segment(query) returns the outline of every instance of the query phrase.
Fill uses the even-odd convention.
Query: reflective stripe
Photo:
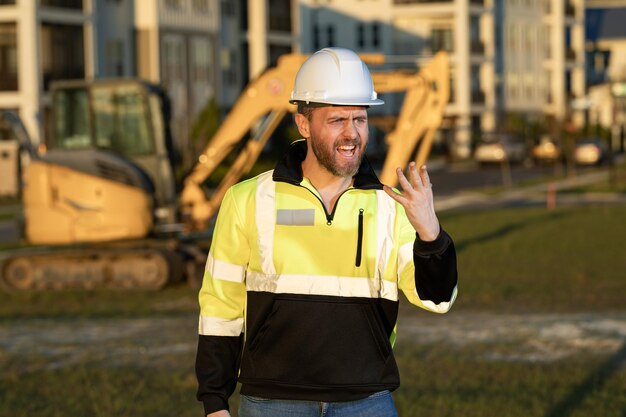
[[[377,230],[376,263],[375,270],[378,274],[378,278],[381,280],[387,265],[394,243],[394,233],[396,209],[395,201],[388,196],[383,190],[376,190],[377,204]]]
[[[199,316],[199,326],[198,331],[200,335],[213,336],[238,336],[243,332],[244,320],[243,318],[239,318],[231,320],[212,316]]]
[[[450,301],[437,304],[429,300],[421,300],[424,307],[428,310],[433,312],[442,314],[448,312],[453,304],[457,296],[457,288],[455,285]],[[416,296],[418,291],[415,291]]]
[[[276,185],[272,178],[273,171],[268,171],[258,177],[257,181],[255,214],[258,233],[258,238],[259,254],[262,271],[266,274],[275,274],[276,272],[273,260],[273,252],[275,220],[275,191]]]
[[[363,277],[351,277],[293,274],[264,274],[259,272],[247,271],[246,287],[248,291],[254,291],[276,293],[284,293],[306,295],[321,295],[347,297],[382,298],[394,301],[398,300],[398,292],[397,283],[383,280],[375,280]]]
[[[245,277],[245,267],[243,266],[237,265],[214,259],[211,252],[208,254],[205,271],[209,273],[213,279],[217,279],[239,283],[243,282]]]
[[[398,274],[402,273],[406,265],[413,262],[414,242],[410,242],[403,245],[399,248],[398,255]]]

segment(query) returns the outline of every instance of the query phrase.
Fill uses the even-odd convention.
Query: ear
[[[302,137],[307,139],[310,138],[310,123],[307,117],[300,113],[296,113],[295,116],[295,122],[297,126],[299,132]]]

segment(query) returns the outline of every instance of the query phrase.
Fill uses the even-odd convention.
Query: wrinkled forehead
[[[322,116],[323,118],[336,117],[360,117],[367,116],[367,112],[368,106],[341,106],[334,105],[330,106],[318,107],[313,109],[313,113]]]

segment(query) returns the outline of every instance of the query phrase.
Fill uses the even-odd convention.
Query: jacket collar
[[[273,172],[273,180],[277,182],[286,182],[291,184],[298,185],[303,181],[302,164],[306,156],[307,150],[306,139],[301,139],[292,143],[283,157],[276,165]],[[354,177],[353,187],[359,189],[382,189],[383,185],[376,175],[366,156],[364,156],[357,172]]]

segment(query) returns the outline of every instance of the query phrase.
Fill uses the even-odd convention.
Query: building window
[[[317,51],[320,47],[320,29],[318,24],[317,23],[313,25],[313,49]]]
[[[83,8],[83,0],[41,0],[41,6],[48,7],[75,9],[82,10]]]
[[[0,23],[0,91],[14,91],[18,90],[18,72],[17,53],[16,30],[16,23]]]
[[[507,87],[509,99],[513,99],[516,100],[519,96],[519,78],[517,73],[513,71],[509,71],[507,75]]]
[[[236,85],[237,81],[237,75],[235,70],[237,59],[237,57],[234,51],[230,50],[226,52],[222,52],[223,60],[222,58],[223,73],[223,77],[224,81],[227,85],[232,86]]]
[[[528,72],[524,74],[524,90],[525,98],[531,101],[534,97],[535,89],[535,84],[536,80],[532,72]]]
[[[543,28],[543,34],[542,36],[544,40],[543,42],[544,50],[544,57],[547,59],[551,59],[552,55],[552,50],[551,46],[552,42],[551,35],[551,30],[550,26],[544,25]]]
[[[274,31],[291,32],[292,28],[291,21],[291,0],[269,0],[269,30]]]
[[[480,40],[480,17],[476,16],[471,16],[470,19],[470,41],[473,42],[479,40]]]
[[[380,44],[380,25],[378,22],[374,22],[371,27],[372,31],[372,45],[377,48]]]
[[[171,95],[173,90],[177,91],[172,95],[182,95],[187,82],[187,73],[185,69],[187,61],[186,53],[187,49],[185,40],[183,35],[175,33],[165,33],[162,38],[161,44],[162,58],[161,76],[163,81]],[[179,97],[172,97],[173,100],[182,99]]]
[[[335,33],[333,25],[328,25],[327,28],[327,41],[328,47],[333,47],[335,43],[334,38],[335,37],[334,34]]]
[[[433,29],[431,33],[431,48],[433,53],[440,51],[453,52],[452,29]]]
[[[364,32],[365,32],[364,24],[360,23],[358,24],[357,25],[357,44],[358,48],[363,48],[365,45],[365,36]]]
[[[15,0],[0,0],[0,6],[5,5],[14,5],[16,4]]]
[[[79,26],[55,24],[43,23],[41,27],[41,39],[42,62],[44,85],[44,89],[47,90],[51,80],[60,79],[81,79],[85,77],[85,69],[83,31],[83,27]]]
[[[165,6],[167,9],[174,10],[181,10],[182,8],[182,0],[165,0]]]
[[[120,76],[124,75],[124,45],[123,41],[119,40],[107,40],[105,46],[106,68],[106,75],[112,77]]]
[[[452,70],[450,71],[449,86],[449,96],[448,101],[449,103],[453,103],[457,100],[455,100],[456,92],[456,76],[455,72]]]
[[[193,0],[192,4],[193,6],[193,10],[202,14],[207,14],[209,11],[209,7],[208,0]]]
[[[17,139],[14,132],[12,127],[4,117],[0,117],[0,140],[12,140]],[[18,109],[12,108],[0,108],[0,111],[5,111],[17,114],[19,114]]]
[[[213,81],[214,77],[213,70],[215,68],[213,44],[208,36],[195,35],[191,37],[189,48],[189,61],[190,81],[189,90],[191,105],[191,110],[194,114],[200,111],[215,94]]]
[[[281,56],[286,54],[290,54],[292,51],[291,47],[286,45],[269,45],[269,56],[270,60],[269,65],[274,66],[277,64],[278,60]]]
[[[223,0],[221,4],[221,8],[222,14],[223,16],[234,17],[235,15],[235,4],[230,0]]]
[[[518,49],[517,46],[518,42],[517,31],[517,26],[513,24],[509,24],[507,28],[507,38],[506,42],[510,51],[515,51]]]

